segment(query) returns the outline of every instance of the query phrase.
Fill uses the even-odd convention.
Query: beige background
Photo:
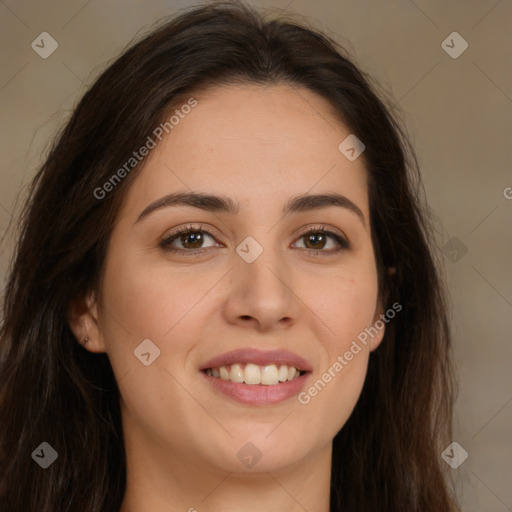
[[[363,69],[373,75],[397,100],[420,160],[429,202],[439,219],[438,243],[442,247],[456,236],[468,251],[446,247],[444,261],[452,297],[455,340],[460,389],[456,407],[455,439],[470,455],[458,469],[452,470],[464,512],[503,512],[512,510],[512,371],[512,336],[512,198],[512,171],[509,153],[512,129],[512,4],[511,0],[463,1],[338,1],[276,0],[250,3],[268,8],[286,8],[299,14],[346,46]],[[0,93],[1,111],[0,236],[5,233],[11,218],[16,218],[16,199],[32,177],[53,134],[67,118],[77,100],[96,77],[134,37],[149,30],[153,22],[191,3],[180,1],[73,1],[1,0],[0,5]],[[60,46],[48,59],[42,59],[31,47],[31,42],[43,31],[50,33]],[[458,59],[451,58],[440,45],[455,30],[470,44]],[[4,237],[0,259],[0,278],[4,278],[12,245],[12,235]]]

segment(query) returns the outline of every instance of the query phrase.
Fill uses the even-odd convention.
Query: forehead
[[[127,195],[125,206],[135,214],[149,202],[171,192],[199,191],[227,195],[243,204],[264,205],[268,208],[281,210],[288,197],[308,193],[338,192],[348,196],[366,214],[368,208],[367,199],[366,172],[362,158],[350,161],[338,149],[339,145],[351,132],[335,117],[328,101],[306,89],[283,84],[271,85],[239,84],[215,87],[190,94],[198,102],[194,107],[181,109],[178,103],[166,117],[174,116],[172,125],[152,150],[144,166]],[[183,105],[187,104],[188,96],[183,99]]]

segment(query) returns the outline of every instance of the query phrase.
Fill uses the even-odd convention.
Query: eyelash
[[[175,231],[168,237],[162,240],[159,244],[162,249],[170,252],[191,255],[201,254],[208,250],[208,248],[202,249],[179,249],[171,246],[170,244],[182,234],[186,234],[200,232],[204,233],[214,239],[216,238],[206,230],[202,229],[202,225],[187,225]],[[332,250],[312,249],[302,249],[313,256],[329,256],[351,248],[349,242],[341,236],[327,229],[322,225],[318,226],[315,226],[302,233],[299,239],[311,234],[320,234],[327,235],[336,240],[340,246],[340,248]]]

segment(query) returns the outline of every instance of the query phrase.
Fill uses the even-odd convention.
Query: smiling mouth
[[[249,363],[236,363],[213,368],[208,368],[203,370],[208,376],[231,382],[248,384],[249,385],[275,385],[296,379],[309,372],[298,369],[294,366],[284,364],[278,365],[274,364],[260,365]]]

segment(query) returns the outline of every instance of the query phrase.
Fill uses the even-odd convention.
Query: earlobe
[[[102,353],[106,351],[102,333],[99,323],[98,308],[94,292],[90,292],[86,297],[78,298],[71,302],[68,311],[68,321],[70,328],[78,342],[87,350],[94,353]]]

